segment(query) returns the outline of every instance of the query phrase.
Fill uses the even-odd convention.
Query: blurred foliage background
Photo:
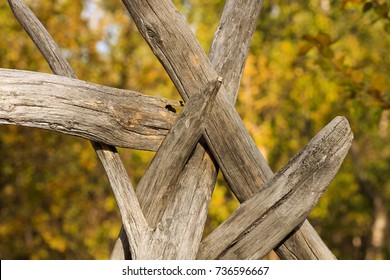
[[[389,209],[390,201],[390,55],[390,1],[345,0],[265,1],[245,69],[236,108],[272,169],[276,172],[324,126],[337,115],[346,116],[350,122],[355,138],[352,148],[341,169],[309,219],[334,254],[341,259],[390,259]],[[120,228],[120,217],[107,180],[89,142],[82,139],[41,130],[10,126],[0,126],[0,259],[107,259]],[[110,86],[137,90],[147,94],[179,99],[178,94],[163,69],[142,38],[120,0],[55,0],[51,1],[29,0],[28,4],[60,46],[80,79]],[[0,67],[45,72],[51,71],[39,52],[13,16],[6,1],[0,1]],[[177,7],[185,16],[207,53],[225,1],[193,0],[174,0]],[[213,197],[205,235],[230,215],[238,205],[220,175]],[[121,149],[120,153],[135,186],[151,160],[154,153]]]

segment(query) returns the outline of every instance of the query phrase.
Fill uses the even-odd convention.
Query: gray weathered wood
[[[156,259],[179,258],[176,247],[177,243],[171,244],[172,237],[171,230],[172,223],[167,223],[167,219],[161,219],[168,205],[175,205],[184,203],[184,201],[174,203],[175,194],[177,190],[175,187],[181,171],[202,134],[204,130],[203,124],[213,104],[219,89],[222,83],[221,78],[210,84],[203,90],[191,98],[179,115],[174,125],[164,140],[156,154],[150,166],[137,187],[137,191],[142,190],[154,196],[158,202],[153,205],[146,205],[141,202],[142,208],[148,221],[150,226],[154,229],[143,251],[147,259]],[[133,244],[130,240],[130,248]]]
[[[95,141],[99,141],[116,146],[147,150],[157,150],[162,141],[176,118],[176,114],[165,108],[169,105],[175,106],[180,104],[176,101],[143,95],[137,92],[117,89],[63,77],[47,74],[16,70],[0,69],[0,124],[10,124],[41,128],[78,136]]]
[[[166,258],[192,259],[195,257],[202,234],[201,230],[204,226],[206,220],[208,207],[218,170],[217,166],[203,145],[198,144],[193,155],[180,176],[179,185],[174,188],[178,191],[171,195],[173,204],[167,206],[162,219],[162,223],[170,224],[170,229],[167,233],[167,240],[170,244],[171,255]],[[223,84],[228,87],[230,96],[236,96],[241,75],[249,48],[252,36],[255,29],[262,1],[228,0],[225,5],[224,11],[218,29],[218,36],[214,36],[212,47],[210,51],[210,58],[214,67],[219,70],[219,74],[224,77]],[[126,237],[122,231],[111,258],[124,259],[124,253],[120,244]],[[247,30],[253,32],[248,36],[241,36],[241,30]],[[241,10],[235,8],[235,3],[240,6]],[[218,46],[224,46],[223,51]],[[236,48],[239,43],[241,48]]]
[[[149,253],[149,255],[145,253],[139,253],[135,252],[134,255],[137,259],[139,257],[143,258],[146,257],[151,256]],[[100,147],[100,150],[104,150],[107,152],[111,153],[111,156],[113,151],[109,151],[109,149],[102,149],[102,147]],[[133,244],[134,248],[139,248],[144,247],[145,243],[143,246],[139,246],[135,244]],[[213,126],[210,126],[209,129],[210,132],[213,128]],[[128,232],[129,232],[128,225],[125,226]],[[139,239],[138,242],[140,242],[146,239]],[[171,217],[176,217],[178,216],[176,215],[172,215],[171,213]],[[153,242],[154,242],[159,239],[154,239],[152,238]],[[142,225],[143,224],[142,221],[138,222]],[[51,66],[53,70],[56,67],[52,66]],[[151,33],[152,37],[154,36],[153,32]],[[127,212],[131,209],[128,209],[124,212]],[[134,239],[130,242],[133,243],[135,239]],[[150,230],[147,227],[146,231]],[[59,70],[56,72],[61,72],[61,70]],[[167,212],[163,214],[167,214],[168,210]],[[184,192],[183,195],[186,195]],[[189,178],[192,176],[188,176]],[[137,232],[136,230],[136,234],[137,236]],[[138,232],[142,232],[142,229],[141,231]],[[104,157],[108,158],[105,156],[104,156]],[[123,195],[122,195],[123,197],[125,196]],[[157,42],[159,41],[158,39]],[[110,147],[105,147],[108,148]],[[125,222],[126,224],[126,219]],[[160,41],[159,43],[161,43]],[[71,72],[73,72],[72,70]],[[241,75],[240,73],[239,75]],[[223,117],[222,119],[224,119]],[[104,146],[103,144],[102,146]],[[200,146],[199,144],[198,146]],[[96,145],[95,147],[97,147]],[[272,174],[271,172],[270,174]],[[131,217],[133,217],[132,215]],[[304,224],[306,224],[305,222]],[[191,160],[190,161],[191,163]],[[128,193],[127,194],[128,196]],[[134,232],[134,229],[133,230]]]
[[[336,174],[351,145],[353,136],[347,120],[342,117],[337,117],[323,129],[295,156],[257,193],[250,199],[240,205],[238,209],[223,223],[202,242],[198,258],[203,259],[257,259],[262,257],[278,244],[282,239],[303,221],[314,207],[330,182]]]
[[[224,84],[230,97],[235,101],[236,100],[243,67],[246,59],[245,53],[249,51],[250,42],[255,29],[257,20],[260,10],[257,6],[261,6],[263,1],[233,0],[226,1],[224,10],[210,50],[210,60],[218,73],[222,73],[225,80]],[[287,238],[275,249],[280,258],[285,259],[334,259],[334,256],[307,220],[298,228],[300,229],[292,234]],[[249,198],[236,192],[237,197],[242,202]],[[265,178],[265,182],[272,178]],[[236,62],[241,60],[241,63]]]
[[[255,1],[241,0],[227,0],[225,6],[220,22],[214,37],[209,56],[213,66],[224,78],[224,84],[230,97],[234,102],[237,98],[237,95],[243,69],[246,58],[246,54],[249,50],[249,43],[255,29],[260,10],[261,5],[263,1],[259,0]],[[335,259],[334,256],[307,220],[300,226],[299,231],[295,231],[291,234],[275,249],[280,258],[285,259]],[[236,193],[237,198],[242,202],[249,198],[244,194]],[[265,178],[265,182],[272,178]]]
[[[275,251],[280,258],[286,260],[335,260],[336,258],[315,230],[308,220],[306,220],[295,229],[281,242],[274,248]]]
[[[193,87],[199,87],[216,75],[215,71],[183,18],[175,8],[172,2],[166,0],[162,1],[149,0],[143,1],[133,1],[123,0],[143,36],[162,63],[184,99],[188,98]],[[234,109],[229,103],[225,94],[220,94],[209,122],[208,136],[212,144],[210,147],[230,186],[240,201],[244,201],[252,196],[273,174],[269,167],[257,149]],[[304,241],[311,242],[311,246],[323,246],[316,251],[321,252],[317,258],[333,259],[334,257],[324,243],[320,241],[318,236],[312,227],[307,226],[309,237]],[[309,258],[313,256],[312,252],[308,252],[301,258]],[[299,242],[303,239],[292,239],[288,242]]]
[[[263,1],[259,0],[255,1],[239,0],[227,0],[225,6],[220,22],[214,37],[209,56],[212,64],[218,73],[223,73],[224,83],[230,98],[234,101],[237,99],[238,90],[241,77],[246,58],[246,54],[249,50],[249,43],[255,29],[261,6]],[[307,220],[300,226],[299,230],[295,230],[275,249],[279,257],[283,259],[335,259],[334,256]],[[249,198],[244,194],[236,192],[236,196],[242,202]],[[264,178],[264,181],[268,181],[272,177]]]
[[[149,44],[155,54],[159,59],[179,91],[183,99],[187,100],[197,89],[202,87],[209,82],[217,78],[217,74],[210,62],[191,31],[185,20],[177,10],[171,1],[165,0],[136,0],[132,1],[123,0],[142,35]],[[225,176],[229,181],[232,188],[239,187],[245,185],[249,196],[259,188],[264,182],[265,173],[272,177],[272,172],[253,141],[236,111],[228,100],[224,86],[222,87],[212,111],[208,124],[211,128],[208,132],[214,143],[213,154],[218,155],[223,155],[224,161],[219,156],[215,157]]]
[[[137,197],[128,177],[122,162],[115,148],[96,142],[92,142],[93,146],[103,165],[110,183],[121,214],[122,220],[129,242],[129,247],[131,254],[134,259],[147,259],[150,253],[146,250],[152,234],[152,230],[148,225],[145,219],[138,201]]]
[[[58,75],[74,78],[77,78],[74,72],[67,61],[64,59],[58,46],[42,24],[27,5],[21,0],[7,0],[10,6],[13,13],[18,21],[33,41],[42,54],[44,56],[53,72]]]
[[[160,244],[160,240],[164,238],[163,232],[155,231],[154,236],[150,236],[150,230],[143,218],[143,214],[139,211],[138,201],[134,200],[134,196],[132,193],[132,187],[128,178],[122,174],[126,173],[114,147],[108,147],[99,143],[94,142],[93,145],[105,168],[119,206],[129,242],[131,256],[137,259],[150,257],[157,258],[161,256],[159,248],[165,248]],[[201,119],[206,117],[202,109],[195,111]],[[200,94],[199,99],[194,96],[195,104],[201,102],[205,96]],[[181,115],[186,115],[188,110],[192,108],[190,100],[187,109],[183,110]],[[177,134],[176,138],[179,139],[181,135],[177,130],[173,129],[171,135]],[[165,147],[161,151],[166,153],[171,151]],[[63,70],[54,68],[57,73]],[[191,121],[193,117],[190,111],[189,116]],[[169,143],[169,137],[163,142]],[[45,54],[52,52],[50,48]],[[46,39],[51,39],[47,33]],[[156,179],[159,174],[154,174]],[[183,124],[179,118],[179,124]],[[67,64],[63,60],[65,67]],[[193,137],[189,138],[193,141]],[[39,49],[44,49],[44,46]],[[217,91],[212,91],[216,94]],[[189,133],[188,136],[193,136]],[[145,242],[149,243],[146,246]],[[30,33],[33,35],[36,33]]]
[[[185,164],[203,132],[203,123],[213,103],[221,84],[221,80],[217,80],[216,82],[212,83],[203,91],[192,97],[180,113],[174,125],[162,143],[153,160],[138,186],[137,190],[140,189],[150,193],[158,198],[159,203],[155,205],[143,205],[143,209],[149,221],[155,222],[151,226],[153,230],[147,225],[137,200],[134,201],[135,196],[130,185],[131,192],[125,189],[119,188],[114,189],[114,193],[116,197],[122,216],[124,216],[124,228],[128,238],[131,256],[134,259],[165,259],[167,255],[170,256],[168,244],[165,242],[167,233],[169,233],[169,226],[162,222],[155,228],[160,219],[159,214],[164,207],[164,200],[170,198],[170,191],[177,191],[170,189],[175,186],[179,174]],[[122,178],[116,178],[109,173],[108,174],[110,181],[122,180]],[[126,180],[113,184],[119,186],[125,186],[128,181]],[[117,164],[116,169],[124,168],[121,164]],[[98,153],[104,152],[94,145]],[[180,141],[184,138],[187,141]],[[153,211],[148,211],[149,207]],[[131,214],[133,210],[136,214]]]
[[[175,187],[179,176],[204,131],[204,124],[208,117],[213,104],[222,83],[222,79],[218,79],[208,84],[205,89],[194,95],[190,99],[185,105],[183,110],[180,113],[175,123],[165,138],[144,175],[137,186],[137,193],[144,213],[148,221],[150,226],[154,227],[160,221],[164,211],[171,202],[172,194],[178,190]],[[163,247],[163,244],[159,244]]]
[[[146,254],[144,240],[148,241],[147,237],[152,233],[147,224],[126,171],[115,147],[98,142],[92,141],[92,144],[106,172],[121,212],[122,222],[126,230],[128,246],[126,249],[130,254],[136,258],[145,258]],[[74,71],[59,50],[55,42],[43,26],[24,2],[19,0],[11,1],[8,1],[16,17],[28,33],[41,52],[44,56],[54,73],[72,78],[76,78]],[[98,103],[103,101],[98,99]]]
[[[241,79],[247,56],[249,52],[251,41],[256,28],[263,1],[261,0],[227,0],[217,29],[214,35],[209,54],[210,61],[216,72],[223,76],[224,80],[224,84],[228,98],[232,98],[232,105],[236,102]]]

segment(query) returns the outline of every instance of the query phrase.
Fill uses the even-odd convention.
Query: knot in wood
[[[155,32],[151,26],[146,26],[146,31],[147,35],[153,43],[153,45],[162,46],[163,42],[163,41],[159,35]]]

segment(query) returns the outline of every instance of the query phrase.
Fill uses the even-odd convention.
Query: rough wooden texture
[[[288,260],[335,260],[336,258],[333,254],[328,248],[309,222],[310,221],[306,220],[295,229],[283,240],[274,248],[275,251],[281,259]]]
[[[224,86],[229,90],[217,98],[218,107],[210,117],[205,130],[205,136],[229,183],[241,202],[247,199],[273,175],[269,168],[254,145],[229,100],[235,100],[241,74],[249,46],[248,41],[255,28],[255,21],[262,1],[228,0],[210,54],[214,67],[221,72],[225,72],[228,82]],[[153,237],[139,208],[124,168],[115,168],[120,172],[112,173],[116,165],[121,163],[114,147],[93,142],[95,148],[105,167],[119,204],[128,239],[130,240],[131,255],[135,258],[159,258],[162,254],[157,252],[165,249],[161,242],[170,246],[171,239],[177,243],[180,238],[177,233],[185,233],[185,245],[167,254],[167,258],[190,258],[191,253],[177,253],[190,247],[192,253],[196,250],[200,231],[190,227],[180,226],[190,220],[203,228],[208,204],[216,174],[215,165],[199,143],[193,155],[178,179],[177,191],[172,197],[172,201],[163,214],[161,226],[156,229]],[[192,96],[195,88],[201,88],[215,77],[216,73],[197,43],[191,32],[170,1],[123,1],[137,22],[142,33],[169,73],[185,100]],[[74,72],[60,54],[57,46],[39,22],[30,23],[27,19],[24,23],[26,29],[48,61],[55,73],[75,78]],[[294,231],[278,246],[277,250],[285,250],[288,257],[295,258],[306,258],[308,249],[312,254],[310,258],[318,258],[318,252],[323,253],[321,239],[312,240],[313,228],[305,221],[300,229]],[[234,135],[233,141],[218,141],[227,133],[221,128],[225,128],[228,124],[228,135]],[[230,24],[234,39],[230,40],[224,28]],[[11,6],[18,8],[24,3],[18,0],[9,0]],[[192,176],[194,170],[206,175],[204,179]],[[21,9],[21,17],[25,19],[30,16],[26,9]],[[291,246],[287,245],[295,236],[302,235],[302,228],[308,236],[296,237]],[[241,188],[239,182],[249,183],[249,188]],[[187,182],[192,182],[195,188],[186,189]],[[193,242],[188,239],[191,233],[197,236]],[[193,201],[198,201],[189,207],[184,203]],[[127,201],[136,208],[123,206]],[[249,157],[250,170],[246,171],[248,160],[245,156]],[[299,246],[299,242],[306,242],[308,246]],[[191,208],[190,212],[183,213],[184,208]],[[202,216],[198,219],[192,219],[197,214]],[[230,45],[225,49],[217,46]],[[242,41],[241,49],[236,47]],[[300,248],[296,253],[295,244]],[[173,45],[182,47],[180,48],[170,47]],[[259,176],[250,178],[250,174]],[[179,31],[176,33],[168,33],[175,30]],[[203,196],[205,202],[199,201]],[[147,10],[152,14],[144,14]],[[242,257],[239,253],[234,256]],[[191,169],[198,165],[198,169]],[[178,198],[185,198],[184,202]],[[49,37],[50,42],[45,44]],[[163,228],[165,233],[160,234]],[[128,213],[133,209],[134,213]],[[175,58],[175,54],[180,56]]]
[[[58,76],[47,74],[16,70],[0,69],[0,124],[12,124],[47,129],[82,137],[91,140],[98,141],[117,146],[156,151],[176,118],[175,114],[165,108],[169,105],[174,106],[179,105],[179,102],[143,95],[134,91],[122,90]]]
[[[217,29],[214,35],[209,54],[210,61],[217,73],[223,76],[224,80],[224,85],[229,98],[231,98],[233,104],[236,102],[241,79],[247,56],[249,52],[250,46],[256,27],[263,2],[262,0],[227,0]]]
[[[162,219],[171,225],[170,232],[171,236],[169,240],[171,248],[176,246],[176,253],[171,250],[172,254],[169,258],[193,259],[195,257],[202,234],[203,228],[206,221],[208,206],[216,179],[217,171],[217,166],[203,145],[198,144],[193,155],[180,176],[174,199],[175,203],[168,205]],[[224,77],[223,82],[233,100],[237,95],[241,74],[249,49],[252,36],[256,26],[257,20],[260,10],[262,1],[228,0],[225,5],[224,11],[218,29],[218,36],[214,36],[212,47],[210,51],[210,58],[213,65],[219,70],[219,74]],[[120,245],[121,241],[127,239],[122,232],[113,252],[112,257],[118,259],[123,259],[124,255]],[[241,37],[241,30],[248,30],[247,37]],[[241,12],[237,13],[238,9],[235,8],[235,3],[240,6]],[[237,44],[240,44],[241,48],[237,48]],[[223,45],[224,49],[218,48]],[[182,207],[177,201],[182,203]],[[250,30],[252,34],[248,34]]]
[[[176,247],[176,253],[170,248],[171,254],[168,258],[191,259],[195,258],[202,235],[202,230],[206,221],[209,203],[215,182],[218,170],[217,166],[203,145],[198,144],[193,155],[180,175],[174,196],[172,205],[168,205],[162,218],[162,222],[170,224],[170,235],[167,240],[171,248]],[[210,53],[210,58],[214,67],[219,70],[219,74],[224,77],[223,84],[227,86],[232,100],[236,97],[241,75],[243,68],[260,11],[262,1],[228,0],[225,5],[224,11],[218,28],[219,32],[214,38]],[[117,259],[125,258],[121,243],[126,237],[122,231],[112,254],[112,258]],[[241,36],[242,29],[253,33],[246,36]],[[235,2],[241,9],[235,8]],[[239,43],[241,48],[236,48]]]
[[[121,212],[122,222],[126,230],[127,238],[127,248],[124,250],[136,258],[147,258],[146,254],[144,241],[149,241],[148,237],[151,233],[143,214],[129,178],[115,147],[98,142],[92,141],[92,144],[106,172]],[[16,17],[24,28],[25,28],[32,39],[42,53],[55,74],[76,78],[74,71],[60,52],[54,41],[43,26],[24,2],[19,0],[11,1],[8,1]]]
[[[208,84],[205,89],[195,95],[187,102],[173,126],[159,148],[149,167],[140,181],[137,187],[137,194],[140,199],[143,211],[148,221],[150,226],[154,227],[160,221],[164,211],[171,202],[173,195],[177,190],[175,187],[179,176],[187,161],[190,155],[199,141],[204,131],[204,124],[207,119],[222,82],[222,78]]]
[[[212,83],[203,91],[191,98],[179,115],[174,125],[162,143],[145,175],[143,177],[137,189],[144,190],[159,198],[160,203],[155,205],[150,205],[144,206],[144,211],[149,221],[153,220],[154,224],[147,225],[131,185],[126,188],[117,188],[113,190],[118,203],[124,222],[124,228],[128,238],[131,256],[133,259],[165,259],[167,255],[171,256],[170,249],[173,249],[176,253],[176,248],[172,248],[165,242],[169,233],[170,224],[160,223],[159,208],[163,210],[165,198],[170,203],[170,193],[176,191],[171,189],[176,183],[178,176],[202,134],[204,121],[213,103],[221,84],[221,80],[217,80],[216,82]],[[129,183],[108,173],[111,182],[119,180],[115,185],[120,186],[125,186]],[[120,169],[124,167],[119,163],[115,169]],[[95,146],[98,153],[104,152]],[[153,210],[147,212],[147,207]],[[182,141],[183,138],[188,141]],[[150,217],[153,216],[154,220]]]
[[[133,1],[123,0],[143,36],[165,68],[185,101],[190,95],[194,87],[199,87],[215,77],[216,73],[191,31],[184,19],[176,9],[171,1],[163,1],[149,0],[143,1],[137,0]],[[223,88],[217,100],[209,122],[209,129],[206,129],[210,147],[228,182],[233,191],[240,201],[244,201],[249,198],[268,180],[274,175],[257,149],[234,109],[230,104]],[[307,226],[308,237],[304,240],[314,246],[322,246],[314,250],[322,253],[314,257],[311,250],[298,257],[303,259],[314,258],[334,259],[334,257],[311,226]],[[287,241],[292,243],[293,247],[303,240],[291,238]]]
[[[93,145],[106,170],[120,209],[121,209],[122,217],[125,227],[125,232],[129,233],[127,236],[126,241],[130,240],[125,249],[127,250],[130,247],[128,254],[137,259],[142,258],[148,258],[152,257],[157,258],[161,255],[158,249],[163,247],[160,241],[163,237],[164,234],[171,233],[171,231],[167,231],[162,234],[155,230],[155,237],[150,237],[150,230],[145,224],[142,215],[139,215],[138,206],[133,209],[131,205],[137,206],[137,204],[132,193],[132,189],[129,179],[122,175],[126,173],[122,165],[114,147],[109,147],[95,142]],[[45,45],[39,47],[46,56],[52,52],[52,48]],[[62,70],[55,67],[56,63],[52,63],[54,71],[58,73],[67,74],[61,72]],[[65,61],[60,61],[69,72],[69,73],[73,73]],[[46,34],[45,38],[41,41],[51,40],[50,35]],[[176,200],[175,207],[179,205],[182,207],[179,201]],[[167,211],[167,216],[172,215],[172,212]],[[55,53],[55,56],[61,58],[61,55]],[[202,212],[207,213],[207,208],[202,210]],[[144,245],[146,241],[150,244],[148,246]],[[47,59],[50,64],[50,55]],[[45,29],[40,33],[45,34]],[[34,36],[34,31],[29,33]],[[131,202],[126,206],[126,201]],[[180,251],[185,252],[184,247]],[[205,197],[206,195],[201,196],[197,195],[199,197]],[[51,45],[55,45],[54,41]],[[135,210],[135,214],[131,212]]]
[[[58,75],[74,78],[76,78],[76,76],[69,64],[63,56],[58,46],[42,24],[25,3],[21,0],[7,0],[15,16],[18,21],[28,34],[42,54],[44,56],[53,72]]]
[[[191,31],[185,20],[177,10],[171,1],[165,0],[160,1],[152,0],[143,1],[139,0],[123,0],[138,28],[172,79],[184,100],[186,100],[200,88],[204,87],[207,83],[216,79],[218,75]],[[271,170],[257,148],[236,111],[227,98],[226,90],[223,86],[217,98],[207,125],[209,125],[208,133],[214,143],[213,154],[225,156],[223,161],[216,157],[219,165],[233,188],[242,186],[246,182],[249,195],[251,189],[257,190],[257,186],[263,184],[264,174],[272,174]],[[223,135],[219,133],[221,128],[225,131]],[[214,129],[220,127],[219,132]]]
[[[227,0],[221,19],[213,40],[209,56],[212,64],[218,73],[223,73],[224,80],[224,84],[227,90],[228,97],[235,101],[237,97],[240,81],[251,39],[256,27],[257,19],[259,17],[260,9],[263,1],[231,0]],[[299,228],[295,230],[275,249],[278,256],[282,259],[335,259],[335,257],[325,244],[307,220]],[[243,193],[235,193],[241,202],[251,197]],[[263,181],[268,181],[272,177],[266,177]]]
[[[203,259],[257,259],[262,257],[278,244],[282,239],[303,221],[314,207],[330,182],[336,174],[351,145],[353,137],[347,119],[338,116],[318,134],[295,156],[258,192],[250,199],[245,202],[223,223],[202,242],[198,258]]]
[[[99,157],[102,163],[113,190],[121,215],[123,224],[129,241],[130,246],[129,247],[132,257],[136,259],[144,259],[149,257],[148,252],[144,248],[148,248],[147,241],[148,243],[153,231],[149,227],[145,219],[138,201],[137,197],[128,177],[122,162],[119,157],[115,148],[96,142],[92,142],[93,146]]]

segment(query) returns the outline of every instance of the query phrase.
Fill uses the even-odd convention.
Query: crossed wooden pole
[[[112,89],[75,80],[76,76],[52,38],[27,6],[20,0],[8,0],[13,12],[45,57],[54,73],[69,78],[7,70],[1,70],[0,92],[11,100],[0,112],[0,123],[14,123],[45,128],[81,136],[91,140],[94,148],[105,169],[122,215],[123,228],[111,258],[156,259],[244,259],[260,258],[274,248],[282,259],[334,259],[333,255],[315,231],[306,218],[338,170],[351,144],[353,135],[345,118],[337,117],[316,136],[277,173],[273,174],[250,136],[233,106],[252,35],[255,29],[262,1],[227,0],[219,26],[213,41],[209,60],[184,20],[170,0],[122,0],[138,28],[168,73],[185,102],[185,106],[177,118],[165,109],[164,105],[176,102]],[[25,104],[18,101],[30,91],[35,90],[54,99],[59,98],[49,84],[54,80],[56,84],[72,85],[72,90],[88,91],[79,104],[74,106],[89,112],[111,111],[101,124],[93,126],[93,121],[83,126],[86,115],[71,115],[63,113],[58,120],[52,104],[41,104],[41,109],[51,107],[46,112],[45,124],[37,111],[27,122],[14,111]],[[218,170],[218,165],[221,169],[231,189],[242,204],[229,219],[202,241],[202,233],[207,215],[207,210]],[[114,145],[154,150],[159,147],[151,164],[138,185],[135,193]],[[101,97],[95,91],[104,91],[121,96],[125,95],[128,100],[108,97],[107,104],[102,105]],[[149,102],[131,118],[126,117],[126,108],[137,110],[132,104],[144,104]],[[29,90],[18,85],[22,78],[36,81],[33,87],[29,82]],[[120,131],[110,138],[113,123],[119,123]],[[100,133],[96,131],[106,126]],[[66,95],[61,98],[73,98]]]

